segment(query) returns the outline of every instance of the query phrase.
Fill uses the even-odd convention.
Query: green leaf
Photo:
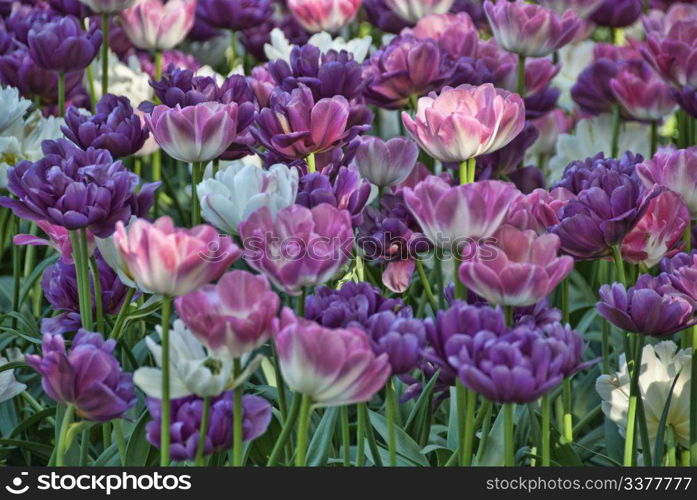
[[[20,448],[25,449],[32,452],[47,458],[52,454],[53,450],[52,446],[40,443],[29,441],[10,439],[0,439],[0,445],[4,446],[8,446]]]
[[[672,384],[666,402],[662,411],[661,417],[658,425],[653,458],[653,466],[661,466],[665,452],[664,445],[666,426],[666,422],[670,408],[674,389],[678,379],[680,377],[682,370],[680,370],[676,375]]]
[[[138,420],[131,434],[127,439],[126,458],[126,465],[140,467],[147,465],[148,456],[151,446],[146,437],[146,426],[150,419],[149,412],[144,412]]]
[[[397,426],[395,430],[396,432],[396,441],[397,454],[407,460],[412,465],[428,466],[430,465],[427,459],[423,454],[420,446],[401,428]],[[374,429],[379,433],[383,440],[387,441],[387,421],[384,416],[369,409],[369,419]]]
[[[308,466],[320,466],[325,465],[327,461],[335,430],[340,408],[334,407],[326,410],[313,436],[308,449],[307,458],[307,462]]]

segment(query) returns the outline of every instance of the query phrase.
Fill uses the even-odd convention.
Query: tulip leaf
[[[0,446],[4,446],[15,447],[27,450],[42,456],[46,458],[50,457],[53,451],[53,446],[35,442],[31,441],[20,440],[10,439],[4,439],[0,438]]]
[[[665,451],[665,439],[666,423],[671,405],[674,388],[682,371],[681,369],[676,375],[674,379],[663,409],[661,415],[661,417],[657,429],[657,433],[655,443],[653,459],[653,466],[660,466],[662,463]]]
[[[332,443],[340,408],[334,407],[326,409],[322,418],[314,433],[309,446],[307,454],[307,466],[321,466],[326,464],[329,454],[329,450]]]
[[[144,412],[138,420],[132,431],[130,436],[127,440],[126,457],[126,463],[130,466],[146,466],[149,452],[151,446],[147,440],[146,435],[146,426],[150,419],[149,412]]]
[[[439,369],[423,388],[416,402],[410,412],[406,421],[404,428],[413,435],[412,425],[416,422],[417,415],[422,411],[431,411],[431,409],[426,406],[430,401],[430,396],[440,373]]]
[[[427,459],[423,454],[421,448],[404,430],[397,426],[395,430],[396,432],[396,441],[397,454],[403,457],[413,465],[429,466],[430,465]],[[384,416],[369,409],[369,418],[373,427],[384,440],[387,441],[387,421]]]

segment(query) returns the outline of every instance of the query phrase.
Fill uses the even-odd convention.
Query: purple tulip
[[[72,16],[67,16],[32,29],[30,29],[28,37],[29,53],[36,64],[45,69],[64,74],[86,68],[95,57],[102,43],[102,31],[86,32],[82,29],[78,20]]]
[[[611,60],[602,58],[593,62],[585,69],[581,73],[571,90],[571,95],[574,101],[580,108],[584,112],[593,115],[597,115],[612,112],[613,108],[617,102],[616,96],[612,89],[610,82],[619,74],[618,64]]]
[[[572,10],[568,10],[561,15],[554,11],[538,5],[528,3],[522,0],[511,2],[498,0],[495,4],[490,0],[485,0],[484,9],[498,44],[505,49],[523,56],[536,57],[546,56],[558,50],[573,40],[581,26],[581,21]]]
[[[558,186],[550,191],[543,189],[536,189],[524,197],[518,198],[509,211],[506,223],[524,230],[533,230],[538,234],[543,234],[551,227],[559,223],[558,214],[561,208],[567,204],[575,195],[567,189]]]
[[[196,14],[204,21],[215,28],[235,31],[239,31],[251,28],[268,20],[272,15],[274,11],[273,5],[271,0],[198,0]]]
[[[300,179],[296,203],[305,207],[310,208],[326,203],[341,210],[346,210],[351,214],[353,226],[359,226],[363,220],[362,213],[371,192],[370,182],[361,179],[355,167],[340,167],[333,180],[327,175],[316,172],[304,175]]]
[[[697,11],[692,6],[692,12],[686,12],[681,9],[671,10],[660,23],[658,29],[649,26],[651,20],[645,19],[645,26],[647,33],[647,43],[641,50],[642,56],[663,78],[675,87],[680,88],[687,86],[693,89],[697,87],[697,29],[694,24],[697,17]]]
[[[92,148],[82,151],[67,140],[61,139],[55,141],[44,141],[42,147],[45,157],[35,163],[26,161],[8,169],[8,190],[18,198],[0,197],[0,205],[13,209],[18,217],[36,221],[44,219],[70,230],[88,228],[98,237],[105,238],[113,234],[117,222],[127,222],[131,216],[145,215],[153,202],[153,193],[160,183],[144,184],[138,192],[139,177],[131,172],[119,161],[114,162],[109,152]]]
[[[93,12],[86,3],[79,0],[48,0],[48,3],[53,10],[65,16],[69,15],[80,19],[84,19],[93,15]]]
[[[646,63],[634,65],[625,65],[620,68],[619,72],[609,83],[615,97],[629,116],[637,120],[654,121],[659,121],[674,111],[676,104],[670,88]]]
[[[458,14],[434,14],[421,18],[416,24],[412,30],[407,30],[403,32],[412,34],[418,38],[424,40],[429,38],[437,41],[441,49],[454,59],[462,57],[475,57],[479,41],[480,41],[476,27],[470,16],[463,12]]]
[[[441,52],[437,42],[429,39],[421,40],[412,35],[404,35],[394,39],[385,48],[375,52],[364,66],[363,77],[371,82],[364,93],[368,103],[386,109],[400,109],[406,106],[411,99],[425,95],[430,91],[439,89],[449,80],[453,70]]]
[[[522,130],[510,143],[494,152],[484,155],[478,156],[476,162],[476,179],[495,179],[501,176],[510,176],[519,170],[525,159],[527,150],[532,146],[539,137],[539,133],[531,121],[526,121]],[[457,164],[453,164],[454,169],[460,166]]]
[[[374,184],[380,187],[394,186],[403,182],[409,175],[416,164],[418,157],[418,147],[413,141],[400,137],[394,138],[386,142],[376,137],[367,137],[362,139],[356,151],[355,163],[362,175]]]
[[[265,274],[276,287],[292,295],[299,295],[304,287],[320,285],[331,279],[346,262],[351,254],[353,243],[353,234],[349,212],[324,203],[311,209],[298,205],[293,205],[278,212],[274,219],[268,207],[262,207],[240,224],[240,235],[245,248],[245,259],[252,268]]]
[[[370,23],[378,28],[382,31],[390,33],[398,34],[405,28],[412,24],[396,14],[388,5],[387,0],[364,0],[363,6]]]
[[[458,369],[458,376],[465,386],[493,402],[502,403],[530,403],[547,393],[560,383],[566,375],[580,369],[580,350],[576,348],[577,344],[569,345],[557,336],[549,336],[542,330],[527,325],[523,325],[498,335],[492,331],[483,330],[471,335],[456,334],[448,342],[446,346],[449,362]],[[567,333],[580,337],[576,332]]]
[[[692,219],[697,219],[697,147],[679,150],[670,147],[659,150],[652,159],[647,160],[637,165],[636,170],[639,177],[643,182],[647,189],[654,185],[663,186],[680,194],[689,208]]]
[[[180,317],[198,340],[211,350],[218,352],[222,351],[234,358],[239,358],[266,343],[278,329],[277,315],[280,304],[279,297],[271,289],[266,278],[239,270],[233,270],[224,275],[216,285],[208,285],[191,294],[179,297],[175,300],[175,306]]]
[[[378,288],[366,282],[357,283],[351,281],[344,283],[338,290],[323,286],[316,289],[314,293],[305,299],[305,318],[312,320],[327,328],[345,328],[351,326],[358,326],[365,328],[368,324],[371,317],[382,312],[389,311],[411,317],[411,309],[403,303],[402,299],[389,299],[383,296]]]
[[[261,110],[256,119],[256,128],[252,128],[252,133],[262,145],[279,155],[288,159],[302,159],[311,154],[321,153],[347,144],[360,133],[368,129],[372,118],[370,111],[365,107],[351,107],[348,101],[342,96],[336,96],[315,101],[309,87],[302,85],[290,93],[282,92],[275,92],[270,99],[269,107]]]
[[[282,313],[281,328],[275,338],[277,353],[284,379],[291,389],[312,399],[315,407],[333,407],[369,401],[375,393],[384,386],[390,375],[390,366],[387,353],[377,356],[373,352],[369,338],[362,329],[351,327],[339,329],[328,329],[308,320],[296,317],[290,309],[284,308]]]
[[[521,194],[512,184],[499,181],[482,181],[462,186],[452,187],[439,177],[431,176],[417,185],[414,189],[405,188],[403,192],[406,204],[431,242],[439,248],[456,248],[472,239],[487,238],[493,236],[505,219],[509,209]]]
[[[67,111],[65,121],[67,125],[60,127],[67,138],[83,149],[94,148],[108,150],[114,158],[131,156],[142,148],[149,135],[147,129],[142,128],[140,117],[134,113],[127,97],[118,97],[111,94],[107,94],[97,103],[95,115],[89,116],[83,114],[73,107]]]
[[[76,269],[72,261],[59,261],[44,270],[41,281],[41,286],[44,296],[56,311],[61,311],[59,315],[42,319],[41,324],[42,333],[61,334],[78,330],[81,325]],[[119,313],[128,290],[126,286],[122,284],[117,275],[100,255],[96,254],[96,258],[101,294],[102,311],[106,314],[114,315]],[[91,286],[93,316],[96,314],[96,299],[93,286]],[[92,276],[89,281],[93,283]]]
[[[593,13],[590,20],[599,25],[616,28],[628,27],[638,20],[643,10],[644,3],[643,0],[605,0]]]
[[[368,320],[366,329],[376,355],[387,354],[392,369],[392,373],[398,375],[407,374],[417,368],[422,358],[421,351],[426,342],[426,331],[422,320],[404,317],[391,311],[384,311],[371,316]]]
[[[557,257],[560,244],[559,238],[552,234],[537,236],[534,231],[522,231],[512,226],[505,225],[495,234],[493,244],[485,244],[479,249],[473,259],[464,261],[460,267],[459,276],[464,285],[493,304],[512,306],[527,306],[536,304],[549,295],[555,288],[573,269],[573,259],[567,256]]]
[[[26,356],[27,363],[42,375],[42,386],[47,395],[56,402],[75,406],[77,413],[86,420],[104,422],[122,417],[137,401],[131,373],[122,373],[119,363],[112,353],[117,343],[113,340],[105,341],[100,334],[80,329],[74,338],[70,351],[66,352],[64,338],[60,335],[44,334],[42,348],[43,356],[35,355]]]
[[[671,278],[679,284],[685,281],[680,279],[685,276],[672,277],[664,273],[656,277],[645,275],[640,276],[635,285],[627,289],[621,284],[604,285],[599,289],[600,300],[597,304],[597,309],[602,316],[619,328],[630,332],[659,337],[664,337],[685,329],[696,323],[693,307],[688,297],[671,284]]]
[[[171,400],[171,417],[170,428],[171,458],[177,461],[191,460],[195,458],[200,441],[200,433],[204,402],[198,395]],[[206,437],[204,444],[204,456],[231,449],[233,442],[233,427],[234,413],[233,392],[229,391],[211,399]],[[242,419],[243,441],[249,442],[263,435],[269,426],[272,416],[272,409],[268,401],[258,396],[244,395],[242,399]],[[146,403],[153,420],[146,425],[146,437],[149,443],[159,448],[161,440],[161,401],[153,398],[147,398]]]

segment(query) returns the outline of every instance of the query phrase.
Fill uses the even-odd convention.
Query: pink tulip
[[[558,213],[560,209],[566,205],[568,201],[575,197],[572,192],[564,188],[558,187],[549,191],[540,188],[535,190],[527,195],[518,198],[511,207],[505,222],[522,230],[532,230],[541,235],[547,231],[547,229],[559,223]]]
[[[153,223],[143,219],[137,219],[130,224],[127,230],[122,222],[117,224],[113,240],[125,266],[127,275],[137,283],[139,287],[145,291],[173,297],[189,294],[220,277],[234,260],[241,256],[241,251],[227,236],[221,237],[213,227],[205,225],[198,226],[191,229],[176,228],[169,217],[162,217]]]
[[[455,88],[445,87],[440,94],[432,93],[427,97],[419,99],[415,119],[405,112],[401,116],[408,132],[428,154],[443,162],[460,162],[495,151],[507,145],[522,131],[525,121],[525,106],[520,96],[494,87],[490,84],[475,86],[465,84]]]
[[[333,277],[347,261],[351,253],[353,245],[353,235],[351,217],[348,211],[338,209],[325,202],[311,209],[298,205],[292,205],[280,211],[273,217],[268,207],[260,208],[240,224],[240,233],[245,249],[245,259],[251,267],[265,274],[275,286],[291,295],[299,295],[304,287],[323,284]]]
[[[554,289],[573,269],[574,259],[569,256],[557,257],[560,246],[560,239],[555,234],[546,234],[539,236],[533,231],[522,231],[512,226],[504,225],[496,234],[494,243],[486,245],[487,249],[481,248],[473,258],[462,263],[459,275],[464,285],[493,304],[512,306],[527,306],[535,304],[547,297]]]
[[[635,264],[643,263],[647,268],[651,268],[660,262],[663,258],[672,256],[682,248],[682,239],[685,229],[690,223],[690,214],[687,206],[680,195],[670,190],[665,190],[650,201],[648,209],[635,227],[627,234],[622,244],[622,256],[625,261]]]
[[[481,181],[471,184],[452,187],[440,177],[431,176],[413,188],[404,188],[403,192],[405,203],[419,223],[425,234],[433,244],[441,248],[457,248],[472,240],[488,238],[493,235],[504,221],[510,208],[522,195],[513,184],[500,181]]]
[[[73,254],[69,231],[63,227],[52,224],[45,220],[36,221],[37,226],[50,238],[48,240],[32,234],[18,234],[12,239],[15,245],[49,246],[60,252],[63,262],[72,262]],[[88,256],[92,255],[96,246],[94,235],[87,229],[88,249]]]
[[[287,5],[289,9],[295,18],[306,30],[314,33],[322,31],[326,31],[332,33],[336,32],[354,19],[362,4],[362,0],[288,0]]]
[[[677,104],[672,95],[671,88],[645,63],[638,64],[627,64],[621,67],[618,74],[609,81],[612,92],[620,104],[633,119],[648,121],[659,121],[676,110]]]
[[[121,24],[127,36],[136,47],[146,50],[171,50],[184,40],[193,27],[196,8],[196,0],[170,0],[165,3],[161,0],[138,0],[134,6],[121,12],[119,16]]]
[[[197,339],[212,351],[225,353],[234,358],[239,358],[266,343],[278,329],[278,321],[276,317],[280,304],[280,299],[271,289],[265,276],[254,275],[246,271],[234,270],[224,275],[216,285],[207,285],[195,292],[177,298],[175,304],[178,314]]]
[[[673,147],[666,147],[658,151],[653,158],[636,166],[636,172],[647,188],[657,185],[666,187],[678,193],[682,196],[690,211],[692,220],[697,219],[697,147],[692,147],[687,149],[677,150]]]
[[[284,308],[281,321],[281,329],[275,338],[275,342],[280,366],[284,379],[290,388],[301,394],[309,396],[316,407],[331,407],[366,402],[385,385],[391,371],[387,353],[376,357],[366,334],[361,328],[330,329],[321,326],[315,322],[296,317],[290,309]]]
[[[238,107],[236,103],[223,104],[215,102],[206,102],[182,108],[178,105],[173,109],[163,105],[155,107],[151,115],[146,115],[145,119],[158,144],[173,158],[189,163],[200,162],[207,162],[217,158],[230,146],[237,136],[237,125]]]

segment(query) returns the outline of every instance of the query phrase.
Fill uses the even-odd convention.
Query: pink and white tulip
[[[171,50],[184,40],[193,27],[196,8],[196,0],[170,0],[165,3],[161,0],[137,0],[136,5],[119,13],[120,23],[129,39],[136,47],[146,50]]]
[[[391,373],[388,355],[375,356],[366,332],[359,328],[330,329],[321,326],[315,322],[296,317],[290,309],[286,308],[282,311],[281,329],[275,338],[276,349],[282,373],[285,381],[292,390],[310,397],[315,407],[333,407],[369,401],[375,393],[384,386]]]
[[[680,194],[689,208],[692,220],[697,219],[697,147],[679,150],[669,147],[660,150],[650,159],[636,166],[637,173],[647,188],[657,185],[666,187]]]
[[[266,343],[278,331],[278,321],[276,317],[280,306],[280,299],[271,289],[266,277],[239,270],[233,270],[224,275],[216,285],[207,285],[195,292],[177,298],[175,304],[178,314],[197,339],[211,351],[224,353],[233,358],[239,358]]]
[[[444,14],[448,12],[454,3],[454,0],[385,0],[385,4],[390,10],[409,23],[415,23],[423,18],[432,14]]]
[[[288,0],[287,5],[295,19],[308,31],[314,33],[324,31],[335,33],[353,20],[357,14],[362,4],[363,0]]]
[[[523,129],[525,122],[525,107],[522,98],[518,95],[496,88],[490,84],[475,86],[465,84],[455,88],[445,87],[440,94],[433,93],[419,99],[415,118],[404,112],[402,118],[407,131],[428,154],[443,162],[460,162],[498,150],[510,143]]]
[[[236,103],[223,104],[215,102],[206,102],[182,108],[178,104],[174,109],[163,105],[155,107],[152,114],[145,116],[145,120],[159,145],[173,158],[189,163],[211,161],[221,156],[237,137],[237,125],[238,107]]]
[[[169,217],[161,217],[152,224],[144,219],[137,219],[126,228],[120,221],[117,225],[113,240],[125,266],[128,275],[143,291],[174,297],[188,294],[219,278],[225,271],[241,254],[241,250],[226,236],[221,237],[213,227],[205,225],[198,226],[191,229],[177,228]]]
[[[522,231],[512,226],[505,225],[497,232],[494,243],[486,244],[486,250],[481,247],[473,258],[462,263],[459,274],[462,283],[474,292],[493,304],[511,306],[527,306],[535,304],[547,297],[561,281],[572,271],[574,262],[572,257],[568,256],[557,257],[561,242],[555,234],[544,234],[539,236],[533,231]]]

